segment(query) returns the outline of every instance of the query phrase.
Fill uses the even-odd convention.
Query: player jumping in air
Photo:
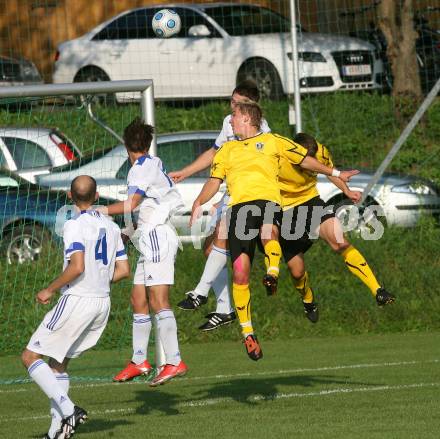
[[[260,133],[262,113],[260,107],[254,101],[237,103],[232,115],[231,123],[234,134],[241,140],[227,141],[215,156],[211,169],[211,177],[206,183],[193,205],[191,223],[196,219],[202,205],[211,199],[217,192],[222,181],[226,179],[230,197],[229,205],[228,238],[233,270],[233,296],[244,339],[247,355],[254,360],[259,360],[262,356],[262,351],[254,332],[251,318],[249,280],[251,265],[257,240],[261,239],[268,268],[263,281],[269,293],[273,294],[276,290],[281,254],[281,250],[278,240],[278,229],[281,199],[278,183],[279,162],[282,157],[294,165],[298,165],[311,171],[337,176],[346,181],[359,171],[340,171],[322,164],[314,158],[307,156],[307,149],[289,139],[269,133]]]
[[[319,196],[317,188],[317,178],[316,174],[292,165],[283,157],[279,173],[279,185],[281,193],[283,212],[283,216],[280,239],[283,256],[291,273],[294,285],[302,299],[306,316],[313,323],[317,322],[319,317],[317,304],[314,300],[313,292],[310,286],[309,275],[305,269],[304,254],[311,246],[315,240],[310,238],[310,234],[317,231],[316,235],[322,239],[337,253],[341,255],[349,271],[363,282],[370,290],[378,305],[382,306],[394,302],[395,298],[380,285],[366,260],[360,252],[348,242],[342,231],[342,227],[331,206],[327,206]],[[293,140],[307,149],[307,155],[330,167],[334,167],[331,156],[327,148],[319,143],[311,135],[300,133],[295,136]],[[351,191],[343,180],[335,177],[327,176],[354,204],[361,199],[361,193],[357,191]]]
[[[228,282],[227,262],[229,257],[229,253],[224,231],[226,224],[224,212],[225,212],[229,197],[225,194],[216,207],[216,213],[213,217],[211,226],[214,230],[214,234],[205,240],[205,253],[207,260],[202,275],[198,284],[193,290],[186,293],[186,298],[178,303],[178,307],[184,310],[195,310],[207,302],[209,290],[213,288],[216,298],[216,310],[206,316],[208,320],[198,328],[203,331],[210,331],[231,323],[235,320],[236,316],[231,303]],[[236,140],[230,123],[231,115],[224,117],[222,129],[217,138],[213,147],[204,152],[192,163],[181,170],[168,173],[175,181],[179,182],[192,175],[210,166],[215,155],[226,141]],[[257,86],[253,81],[247,80],[237,85],[232,94],[230,102],[231,112],[238,102],[250,100],[258,103],[260,96]],[[261,132],[271,132],[265,119],[262,119],[260,128]]]
[[[78,176],[72,182],[69,194],[77,209],[75,216],[65,223],[63,235],[64,245],[64,272],[35,296],[39,304],[48,305],[56,292],[61,289],[62,294],[56,306],[48,312],[30,340],[22,355],[22,361],[29,374],[50,400],[52,422],[49,431],[44,438],[52,438],[62,439],[71,437],[79,425],[87,420],[87,412],[74,404],[68,395],[69,379],[67,368],[70,359],[78,357],[82,352],[93,347],[98,341],[106,325],[110,310],[110,284],[130,275],[128,262],[119,227],[107,218],[91,208],[97,197],[95,180],[88,176]],[[49,356],[48,364],[43,360],[41,356]]]
[[[149,151],[154,129],[137,118],[124,129],[124,141],[132,166],[127,176],[128,194],[127,200],[110,205],[101,210],[110,215],[114,215],[134,212],[138,212],[137,231],[139,238],[138,246],[141,253],[134,277],[134,283],[131,294],[131,301],[133,309],[133,355],[130,363],[114,377],[114,381],[126,381],[143,374],[147,374],[153,369],[147,359],[147,349],[152,325],[151,318],[156,319],[159,338],[164,348],[166,364],[155,378],[150,382],[150,386],[158,386],[177,376],[183,376],[187,371],[187,367],[181,359],[177,335],[177,326],[175,317],[169,302],[169,290],[174,281],[174,267],[178,246],[178,238],[174,230],[168,223],[173,212],[183,205],[181,197],[171,178],[167,175],[159,158],[150,156]],[[150,310],[155,313],[152,318]]]

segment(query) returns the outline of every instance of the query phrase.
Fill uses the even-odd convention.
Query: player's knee
[[[335,252],[340,253],[344,252],[350,245],[348,242],[344,240],[343,242],[335,242],[331,244],[332,248]]]
[[[244,285],[249,284],[249,275],[243,272],[233,273],[233,282],[236,284],[240,285]]]
[[[39,354],[37,354],[27,349],[25,349],[22,353],[21,358],[23,365],[27,368],[35,361],[40,358]]]
[[[305,268],[303,267],[289,267],[291,275],[295,280],[300,280],[305,274]]]

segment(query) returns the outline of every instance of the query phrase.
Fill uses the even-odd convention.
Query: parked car
[[[34,128],[26,128],[0,127],[0,166],[17,173],[23,178],[35,184],[35,176],[49,173],[51,168],[63,165],[78,159],[81,155],[80,151],[73,142],[57,129],[43,128],[38,127]]]
[[[63,221],[71,216],[73,209],[65,191],[55,191],[33,184],[14,173],[4,170],[0,170],[0,251],[2,257],[6,257],[7,263],[12,264],[19,264],[36,261],[40,257],[44,245],[62,245],[62,231]],[[106,205],[112,201],[100,196],[95,204]],[[64,214],[57,219],[58,211],[63,208]],[[122,218],[116,218],[117,222],[122,224]]]
[[[12,86],[36,84],[41,84],[43,81],[37,68],[32,62],[23,58],[13,58],[5,56],[0,56],[0,86]]]
[[[414,226],[423,214],[440,214],[440,192],[432,183],[415,177],[385,174],[375,186],[366,201],[365,205],[378,205],[382,210],[387,224],[408,227]],[[49,175],[43,175],[38,178],[40,184],[59,190],[69,189],[71,179],[82,174],[93,175],[97,180],[99,194],[104,197],[115,200],[123,200],[127,197],[126,177],[130,166],[125,148],[121,145],[96,153],[92,156],[65,166]],[[167,170],[177,170],[190,163],[205,150],[212,146],[218,133],[213,131],[200,131],[159,135],[157,140],[158,148],[158,155],[162,160]],[[183,240],[190,240],[194,234],[189,227],[189,217],[193,202],[209,175],[207,169],[177,184],[183,198],[185,207],[172,220]],[[341,192],[324,176],[318,175],[318,189],[322,198],[329,204],[348,205]],[[350,186],[353,190],[364,190],[373,174],[365,170],[351,179]],[[202,234],[209,219],[210,202],[205,208],[201,229]],[[357,227],[362,228],[364,225],[362,219]],[[226,190],[223,184],[221,191]],[[213,202],[218,200],[219,194]]]
[[[236,84],[244,79],[256,80],[262,96],[275,99],[293,92],[292,52],[290,34],[290,21],[281,15],[269,9],[254,5],[222,3],[200,4],[158,5],[129,10],[99,25],[81,37],[60,44],[57,49],[53,83],[151,78],[154,82],[155,97],[159,99],[210,98],[228,97]],[[382,62],[375,53],[375,48],[369,43],[356,38],[307,32],[302,29],[298,35],[299,55],[300,86],[303,93],[312,93],[345,90],[376,89],[381,87],[383,70]],[[153,14],[163,7],[170,7],[179,14],[182,24],[179,34],[167,39],[155,37],[151,25]],[[120,102],[139,98],[138,94],[119,93],[116,97]]]

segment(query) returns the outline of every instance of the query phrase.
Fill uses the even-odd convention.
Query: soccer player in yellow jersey
[[[288,160],[282,157],[279,175],[279,185],[282,199],[283,215],[280,240],[283,255],[293,279],[295,287],[301,296],[307,318],[314,323],[318,321],[319,315],[304,262],[304,254],[311,246],[313,242],[309,235],[318,229],[319,237],[328,243],[331,248],[342,256],[349,271],[359,278],[371,291],[378,305],[382,306],[392,302],[396,299],[380,285],[367,262],[360,252],[348,242],[342,231],[341,223],[335,216],[332,206],[327,206],[318,194],[316,174],[292,165]],[[331,156],[327,148],[319,143],[310,135],[303,133],[298,133],[293,140],[308,150],[307,156],[314,157],[320,162],[328,166],[333,167]],[[361,193],[357,191],[351,191],[346,184],[338,178],[328,177],[353,203],[360,201]]]
[[[228,214],[228,238],[233,270],[233,295],[237,314],[242,328],[247,355],[254,360],[259,360],[263,355],[252,326],[250,307],[249,277],[251,265],[257,241],[261,239],[268,269],[263,281],[267,289],[273,293],[276,289],[281,250],[278,240],[278,229],[281,200],[278,178],[280,159],[284,158],[292,165],[298,165],[304,169],[329,175],[335,175],[347,182],[357,171],[338,171],[321,163],[313,157],[307,156],[307,149],[289,139],[269,133],[260,133],[259,129],[262,116],[261,108],[253,101],[237,103],[232,114],[231,125],[234,133],[240,140],[227,141],[214,158],[211,170],[211,177],[206,183],[193,205],[191,223],[197,217],[200,207],[216,194],[222,181],[226,179],[230,198]]]

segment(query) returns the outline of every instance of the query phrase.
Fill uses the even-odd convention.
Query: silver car
[[[428,181],[409,176],[401,176],[386,174],[379,181],[366,200],[366,204],[379,206],[384,215],[386,224],[407,227],[414,226],[423,213],[439,215],[440,211],[440,195],[438,189]],[[96,178],[100,195],[109,199],[122,200],[127,196],[126,178],[130,166],[125,148],[121,145],[96,153],[92,157],[83,159],[77,162],[38,178],[38,184],[64,190],[69,189],[71,180],[78,175],[87,174]],[[204,151],[212,146],[218,134],[216,131],[199,131],[159,135],[157,140],[158,146],[158,154],[168,171],[177,170],[190,163]],[[193,202],[199,193],[209,174],[207,170],[186,179],[177,186],[184,200],[185,208],[172,220],[183,240],[190,239],[196,233],[189,228],[189,216]],[[348,205],[341,192],[324,176],[318,175],[318,189],[323,200],[330,204]],[[362,172],[351,179],[350,186],[353,190],[363,190],[373,175],[369,172]],[[198,232],[202,235],[210,218],[208,211],[210,206],[205,205],[205,212]],[[218,194],[213,202],[217,201],[222,194]],[[224,193],[225,188],[223,184],[221,189]]]
[[[70,140],[61,132],[57,129],[35,127],[31,128],[0,127],[0,166],[5,168],[18,174],[23,178],[32,183],[36,182],[35,178],[37,175],[48,174],[51,168],[61,166],[73,161],[81,157],[81,153],[74,143]]]

